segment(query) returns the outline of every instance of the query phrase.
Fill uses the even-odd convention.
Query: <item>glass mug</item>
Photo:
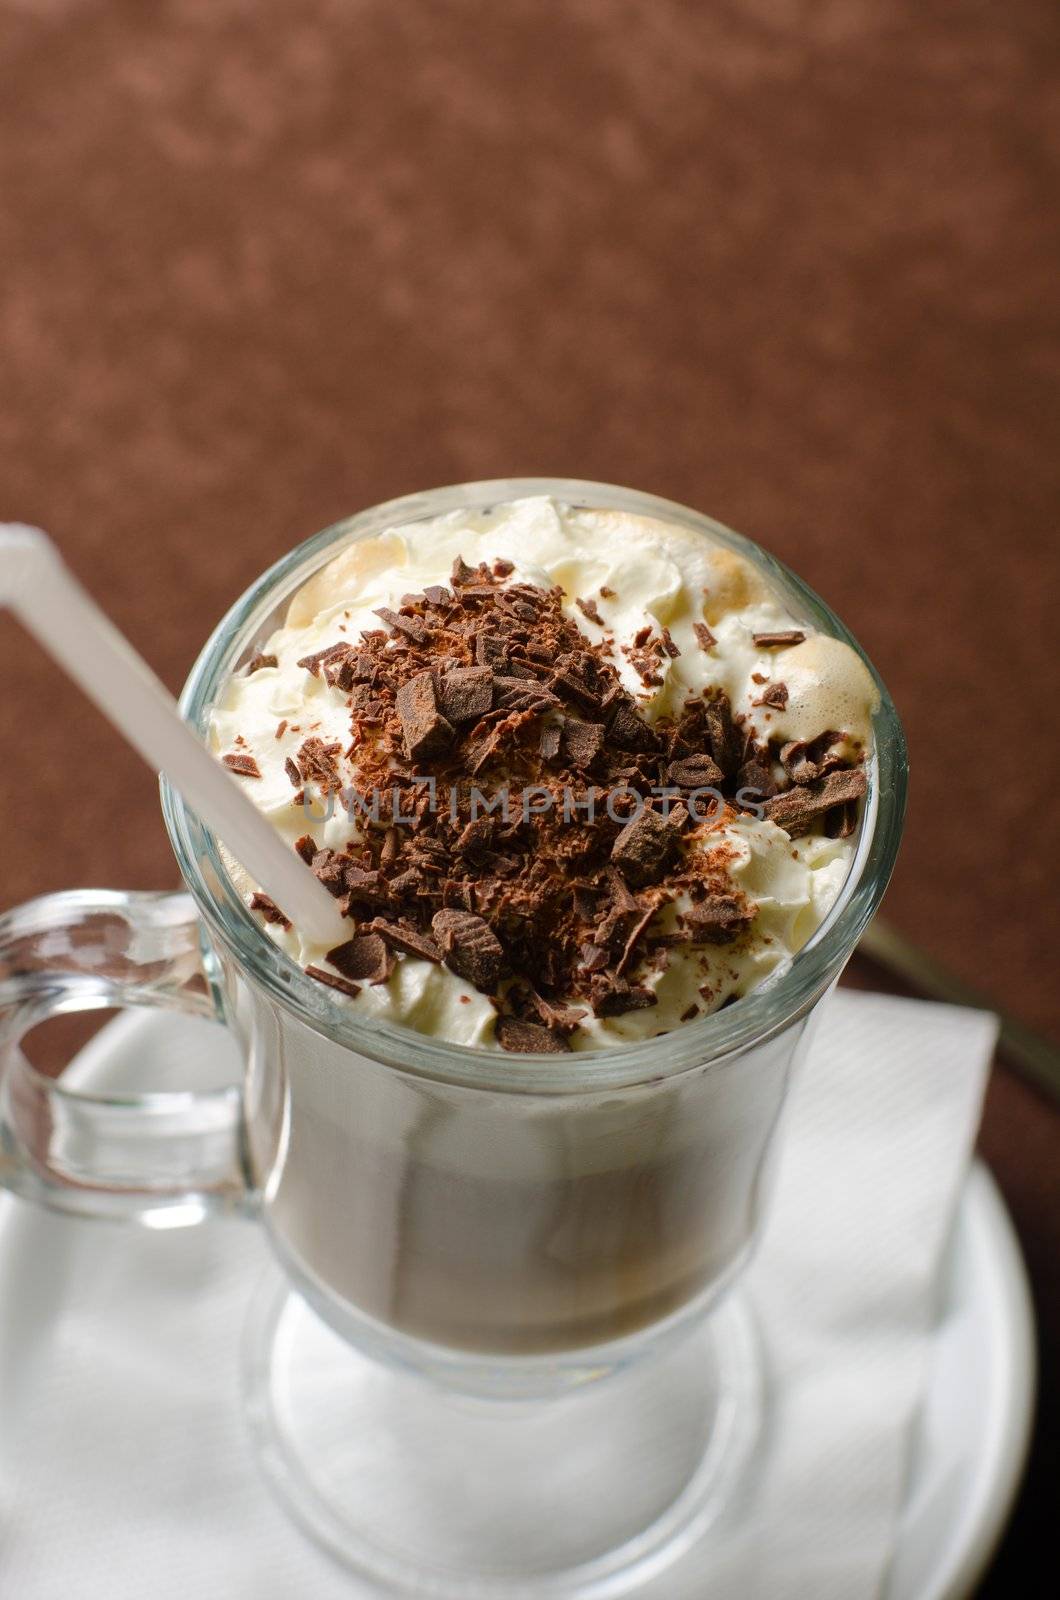
[[[305,1528],[353,1567],[417,1594],[488,1597],[611,1594],[664,1565],[702,1531],[751,1462],[763,1398],[752,1323],[738,1296],[726,1295],[752,1250],[764,1214],[784,1100],[817,1004],[837,978],[883,894],[899,844],[907,783],[903,734],[883,684],[854,865],[835,908],[795,961],[737,1004],[643,1043],[530,1061],[449,1044],[362,1017],[305,974],[270,941],[231,884],[216,840],[163,780],[163,816],[188,892],[158,895],[79,891],[45,897],[0,918],[0,1182],[60,1211],[177,1226],[238,1209],[264,1225],[279,1268],[250,1311],[245,1358],[246,1403],[257,1453],[274,1488]],[[533,494],[663,518],[735,549],[761,568],[797,617],[858,647],[828,607],[766,552],[700,514],[648,495],[581,481],[527,479],[463,485],[395,500],[334,525],[296,549],[255,582],[211,635],[184,688],[182,712],[202,733],[221,685],[269,636],[296,590],[345,545],[393,526]],[[112,1006],[177,1007],[233,1029],[245,1064],[243,1082],[210,1092],[84,1093],[34,1071],[18,1046],[24,1032],[54,1014]]]

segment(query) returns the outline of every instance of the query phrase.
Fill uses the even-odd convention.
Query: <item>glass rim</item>
[[[265,571],[227,611],[201,650],[182,691],[179,709],[201,736],[217,693],[232,671],[259,645],[278,608],[346,543],[464,508],[473,510],[541,494],[578,507],[630,511],[684,526],[736,551],[754,563],[789,604],[795,616],[850,644],[866,664],[879,692],[866,797],[854,860],[835,906],[804,947],[740,1001],[658,1036],[565,1055],[516,1055],[435,1039],[400,1023],[362,1016],[309,977],[269,936],[232,885],[215,838],[163,775],[161,786],[164,819],[182,876],[208,928],[246,976],[313,1030],[360,1055],[419,1076],[486,1089],[532,1093],[591,1092],[663,1078],[734,1055],[771,1037],[807,1011],[837,976],[882,898],[894,864],[903,825],[907,784],[906,746],[899,718],[881,677],[854,636],[816,593],[769,552],[706,515],[649,493],[581,479],[529,477],[476,481],[403,496],[339,520],[303,542]]]

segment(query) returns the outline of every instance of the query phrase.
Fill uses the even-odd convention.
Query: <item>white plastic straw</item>
[[[213,758],[179,714],[175,701],[141,658],[72,575],[51,539],[38,529],[16,524],[0,524],[0,602],[9,605],[43,646],[154,770],[163,772],[253,878],[296,925],[314,941],[335,945],[349,935],[334,901],[301,859],[284,842],[227,770]]]

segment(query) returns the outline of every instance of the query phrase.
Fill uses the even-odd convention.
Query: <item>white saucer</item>
[[[969,1175],[942,1291],[934,1353],[885,1600],[963,1600],[970,1596],[989,1561],[1007,1519],[1022,1472],[1029,1437],[1035,1382],[1035,1353],[1031,1301],[1017,1242],[999,1193],[985,1168],[977,1164]],[[39,1362],[14,1372],[3,1354],[29,1347],[33,1334],[25,1319],[46,1315],[56,1294],[48,1275],[62,1239],[82,1257],[95,1254],[101,1270],[116,1246],[114,1228],[103,1224],[70,1223],[0,1196],[0,1406],[6,1407],[14,1392],[10,1385],[45,1384],[49,1375]],[[163,1013],[124,1014],[104,1028],[69,1068],[74,1082],[133,1087],[162,1086],[176,1069],[187,1082],[187,1063],[194,1060],[196,1081],[214,1083],[230,1076],[236,1064],[232,1042],[217,1028]],[[246,1248],[257,1260],[264,1246],[248,1231]],[[78,1278],[91,1280],[93,1262],[81,1260]],[[100,1562],[111,1560],[101,1535]],[[120,1540],[120,1529],[110,1529],[106,1541]],[[106,1413],[99,1414],[98,1428],[107,1428]],[[235,1223],[206,1225],[231,1230]],[[359,1584],[350,1593],[366,1594]]]
[[[886,1600],[967,1600],[977,1588],[1007,1522],[1023,1472],[1030,1439],[1036,1384],[1036,1352],[1033,1305],[1018,1241],[1000,1193],[986,1166],[977,1161],[969,1173],[941,1296],[935,1346],[914,1449]]]

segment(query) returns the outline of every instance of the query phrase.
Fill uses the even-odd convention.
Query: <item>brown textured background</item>
[[[827,596],[877,659],[907,723],[914,771],[909,836],[887,907],[893,921],[984,991],[1058,1039],[1056,701],[1060,379],[1060,12],[1043,0],[745,0],[707,5],[677,0],[162,0],[0,0],[0,515],[41,522],[174,689],[216,618],[255,574],[294,542],[346,512],[405,491],[478,476],[560,472],[635,484],[702,507],[777,551]],[[151,777],[10,624],[0,624],[2,905],[66,885],[164,886],[174,879]],[[992,1087],[983,1142],[1015,1213],[1036,1280],[1047,1348],[1057,1354],[1057,1118],[1002,1070]],[[1051,1441],[1042,1434],[1030,1487],[986,1595],[1014,1594],[1016,1560],[1047,1538]],[[30,797],[61,792],[45,831]]]

